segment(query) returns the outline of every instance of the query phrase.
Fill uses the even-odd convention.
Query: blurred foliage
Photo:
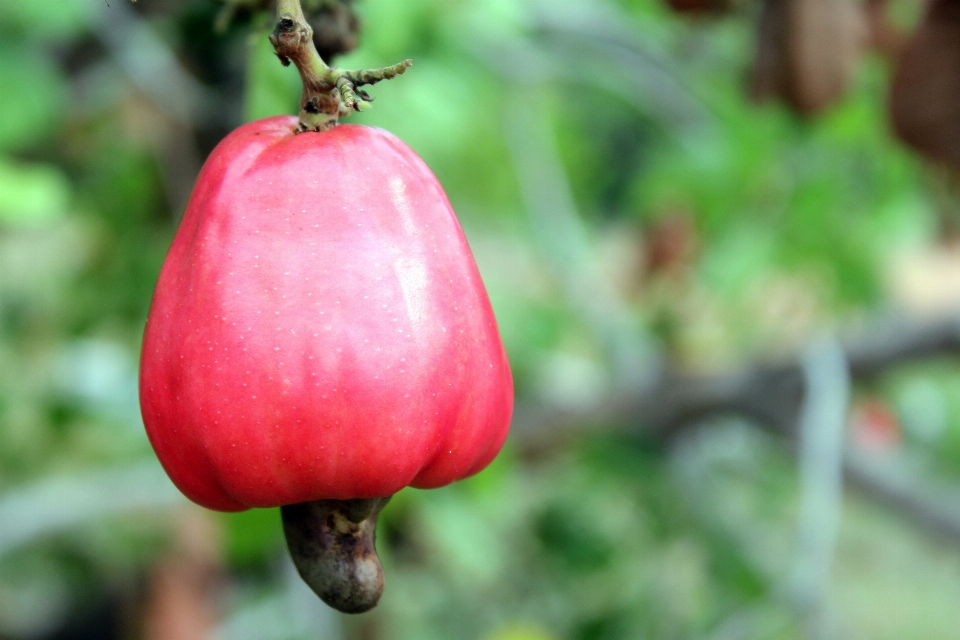
[[[821,119],[803,122],[778,105],[756,107],[745,96],[744,75],[754,48],[750,11],[715,21],[682,21],[657,0],[539,4],[514,0],[364,0],[361,47],[337,63],[352,68],[378,66],[411,56],[416,64],[404,78],[375,87],[375,108],[350,120],[388,128],[419,152],[444,184],[476,254],[515,370],[519,404],[536,406],[602,395],[612,379],[599,337],[567,297],[527,215],[505,121],[518,102],[530,100],[552,134],[601,273],[681,369],[719,371],[755,357],[790,354],[819,327],[844,325],[901,304],[891,263],[944,246],[943,180],[890,138],[885,114],[886,63],[868,58],[851,93]],[[254,14],[215,35],[216,6],[207,0],[140,0],[135,7],[99,0],[0,2],[0,492],[0,501],[56,478],[78,478],[102,470],[156,464],[140,425],[136,393],[136,356],[153,284],[180,214],[181,168],[193,166],[239,119],[295,112],[299,89],[296,71],[279,65],[264,35],[270,19]],[[794,556],[797,485],[795,463],[779,444],[742,423],[707,426],[670,445],[601,435],[584,436],[568,447],[524,456],[512,445],[481,475],[435,492],[405,490],[383,511],[380,534],[389,585],[379,609],[361,620],[332,618],[313,597],[301,601],[289,578],[276,509],[217,516],[227,574],[220,638],[282,639],[323,638],[568,640],[803,637],[803,616],[784,588]],[[91,511],[87,520],[46,531],[5,554],[0,532],[0,639],[43,638],[107,605],[132,614],[155,565],[174,547],[176,519],[168,502],[146,500],[133,514]],[[852,496],[847,501],[828,603],[836,637],[950,639],[960,627],[960,552]],[[896,444],[932,472],[955,482],[960,471],[960,366],[944,361],[901,370],[858,392],[888,404],[900,430]],[[113,36],[120,18],[148,27],[209,104],[185,123],[143,88],[145,82],[168,94],[179,85],[150,59],[138,59]],[[588,51],[574,35],[552,36],[534,16],[567,15],[589,35],[583,10],[600,12],[643,44],[642,56]],[[611,90],[640,78],[648,90],[674,91],[696,116],[688,123],[657,101]],[[56,522],[54,501],[34,503],[22,518]],[[661,65],[676,84],[660,88],[644,56]],[[536,60],[554,60],[556,72],[536,73]],[[916,16],[916,3],[902,0],[894,10]],[[502,71],[522,66],[523,85]],[[534,61],[517,62],[517,51],[531,51]]]

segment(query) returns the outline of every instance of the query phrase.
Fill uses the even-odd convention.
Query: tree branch
[[[781,437],[795,448],[799,432],[799,422],[807,391],[801,360],[797,358],[775,363],[759,363],[731,374],[716,376],[684,376],[667,373],[651,386],[611,396],[594,406],[583,410],[533,410],[529,407],[518,407],[513,430],[514,441],[527,455],[553,448],[587,432],[614,429],[632,436],[668,441],[709,417],[730,414],[743,416],[764,430]],[[874,459],[848,445],[843,462],[845,480],[852,486],[932,532],[960,544],[960,487],[936,485],[902,458]],[[895,318],[844,343],[843,348],[853,382],[867,382],[892,369],[912,362],[934,358],[960,356],[960,318],[949,318],[938,322],[914,323]]]

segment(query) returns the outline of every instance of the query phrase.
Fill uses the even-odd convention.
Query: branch
[[[727,414],[741,415],[763,429],[784,438],[794,447],[798,439],[800,418],[807,391],[801,360],[797,359],[775,363],[759,363],[732,374],[716,376],[682,376],[668,373],[648,387],[613,395],[586,410],[534,410],[519,406],[512,433],[521,450],[530,455],[554,447],[591,430],[616,428],[629,435],[668,441],[707,418]],[[849,484],[932,532],[960,543],[960,488],[934,486],[902,458],[875,460],[850,447],[844,453],[844,477]],[[842,347],[854,382],[868,382],[885,372],[911,362],[934,358],[960,356],[960,317],[929,323],[912,323],[897,318],[848,341]]]
[[[883,459],[873,456],[868,456],[857,450],[847,450],[844,461],[844,472],[847,483],[872,498],[899,512],[909,520],[938,535],[955,542],[960,542],[960,492],[957,488],[932,482],[913,470],[905,460]]]

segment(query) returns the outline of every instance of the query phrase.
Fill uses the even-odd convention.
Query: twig
[[[359,87],[390,79],[402,74],[413,64],[409,59],[391,66],[378,69],[349,71],[328,66],[319,55],[314,42],[312,28],[305,18],[300,0],[279,0],[277,8],[277,24],[269,38],[280,61],[285,65],[294,64],[300,74],[303,86],[297,132],[325,131],[337,125],[338,119],[353,110],[360,111],[372,101],[371,97]]]
[[[809,638],[825,638],[828,619],[825,607],[837,537],[841,521],[843,494],[843,456],[845,427],[851,392],[849,369],[842,349],[836,340],[829,339],[813,345],[804,355],[801,362],[807,391],[798,421],[800,496],[797,553],[787,586],[788,595],[802,614]]]

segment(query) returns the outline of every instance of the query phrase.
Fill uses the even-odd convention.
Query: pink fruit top
[[[439,487],[480,471],[496,456],[507,434],[513,403],[512,377],[492,310],[469,247],[441,186],[423,161],[399,139],[381,129],[345,124],[325,133],[292,134],[298,119],[278,116],[241,126],[218,145],[204,165],[159,277],[145,331],[140,372],[140,401],[148,436],[164,468],[185,496],[210,509],[231,511],[312,501],[389,496],[407,485],[423,488]]]

